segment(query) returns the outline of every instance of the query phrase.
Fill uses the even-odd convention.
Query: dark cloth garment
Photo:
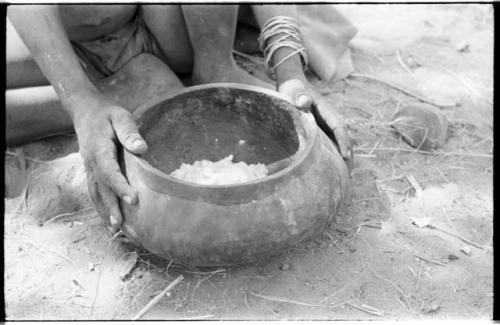
[[[80,60],[85,71],[90,69],[89,65],[103,76],[106,77],[112,75],[134,58],[140,54],[147,53],[154,55],[167,63],[166,58],[158,43],[143,21],[140,9],[135,16],[129,23],[117,31],[92,41],[78,42],[72,42],[73,47]]]

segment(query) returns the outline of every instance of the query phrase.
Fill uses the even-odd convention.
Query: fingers
[[[130,113],[124,110],[121,110],[114,113],[111,116],[112,125],[115,131],[117,137],[122,145],[129,151],[135,154],[144,154],[147,150],[147,145],[145,141],[139,133],[135,122],[132,117]]]
[[[88,188],[91,199],[99,215],[104,219],[106,224],[111,226],[112,233],[116,233],[119,229],[123,221],[123,219],[119,205],[118,199],[115,194],[107,185],[97,182],[94,177],[92,173],[88,173],[87,175]]]
[[[341,127],[343,128],[335,128],[333,131],[339,147],[339,151],[343,159],[349,159],[350,157],[350,139],[345,128]]]
[[[118,231],[123,221],[123,217],[122,216],[118,200],[116,196],[110,188],[103,184],[96,182],[93,176],[88,176],[87,180],[88,184],[89,193],[92,201],[99,215],[104,219],[106,224],[111,226],[111,231],[114,233]]]
[[[106,209],[107,209],[112,232],[114,233],[118,231],[123,221],[123,219],[119,205],[118,199],[112,190],[107,186],[103,184],[98,184],[98,191],[102,199],[102,202]]]
[[[326,127],[333,132],[334,140],[336,143],[340,154],[349,168],[351,167],[353,158],[352,143],[347,131],[347,126],[345,121],[341,115],[337,112],[330,102],[320,96],[315,96],[315,105],[313,107],[313,112],[317,118],[318,116],[317,122],[323,122],[318,124],[322,128]]]
[[[90,174],[91,173],[87,172],[87,179],[88,189],[91,200],[92,201],[94,205],[96,210],[101,217],[105,218],[109,216],[109,212],[105,206],[99,193],[97,183],[94,179]]]
[[[297,106],[302,109],[306,109],[310,107],[313,103],[313,99],[310,94],[309,90],[304,82],[298,79],[291,79],[283,83],[278,87],[278,91],[284,95],[289,98],[289,100]]]
[[[334,129],[333,128],[335,138],[336,138],[338,144],[339,150],[339,152],[344,160],[351,159],[352,153],[352,146],[351,139],[348,134],[346,127],[338,127]]]
[[[96,152],[96,161],[101,179],[102,182],[110,187],[114,192],[119,197],[129,204],[135,204],[137,201],[137,195],[120,171],[116,155],[116,148],[114,144],[111,140],[107,141],[103,140]]]
[[[110,213],[111,209],[106,206],[111,204],[109,202],[110,200],[107,196],[104,200],[102,194],[102,190],[99,189],[103,187],[101,185],[100,187],[96,181],[90,175],[87,179],[88,183],[88,188],[91,199],[98,214],[104,221],[104,222],[110,229],[111,233],[115,233],[117,231],[117,227],[114,225],[117,224],[116,218],[112,217]]]

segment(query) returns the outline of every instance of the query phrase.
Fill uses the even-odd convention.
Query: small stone
[[[127,280],[137,264],[138,256],[137,252],[134,251],[127,255],[127,256],[124,260],[120,261],[120,265],[121,271],[120,269],[119,277],[121,281],[125,281]]]
[[[280,266],[280,270],[285,271],[289,270],[291,266],[289,263],[284,263]]]
[[[460,248],[460,251],[466,255],[469,256],[471,256],[472,252],[471,248],[467,246],[462,246],[464,247]]]
[[[91,262],[89,262],[89,271],[91,272],[95,270],[95,264]]]
[[[326,241],[322,241],[320,244],[320,248],[324,249],[330,247],[330,243],[325,240]]]
[[[421,309],[424,314],[427,314],[435,312],[439,310],[441,306],[438,300],[433,300],[429,305],[425,306]]]
[[[453,254],[449,254],[447,258],[449,259],[447,260],[454,261],[459,259],[459,257]]]
[[[449,123],[444,113],[431,105],[423,104],[410,104],[401,106],[392,117],[390,125],[410,146],[423,150],[429,150],[441,147],[446,142]]]
[[[465,40],[460,41],[462,42],[457,43],[456,48],[457,51],[460,52],[469,52],[470,48],[470,47],[469,43]]]
[[[414,69],[422,66],[413,56],[409,55],[406,59],[406,62],[408,66],[410,69]]]
[[[305,246],[306,250],[307,248],[308,250],[313,248],[314,246],[314,242],[311,240],[310,240],[306,242]]]

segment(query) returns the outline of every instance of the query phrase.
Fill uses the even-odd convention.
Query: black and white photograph
[[[4,290],[4,321],[157,321],[464,321],[476,323],[493,321],[493,179],[494,7],[490,2],[395,3],[379,2],[122,2],[11,2],[2,5],[5,21]]]

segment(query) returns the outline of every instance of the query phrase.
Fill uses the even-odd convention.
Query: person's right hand
[[[130,204],[137,204],[137,195],[121,172],[117,159],[117,146],[123,145],[125,149],[135,154],[141,154],[147,152],[147,144],[139,133],[135,122],[129,112],[101,94],[94,95],[77,100],[72,100],[71,106],[72,117],[87,175],[88,188],[91,199],[97,211],[107,224],[109,217],[109,223],[113,232],[117,232],[123,220],[119,204],[119,198]]]

